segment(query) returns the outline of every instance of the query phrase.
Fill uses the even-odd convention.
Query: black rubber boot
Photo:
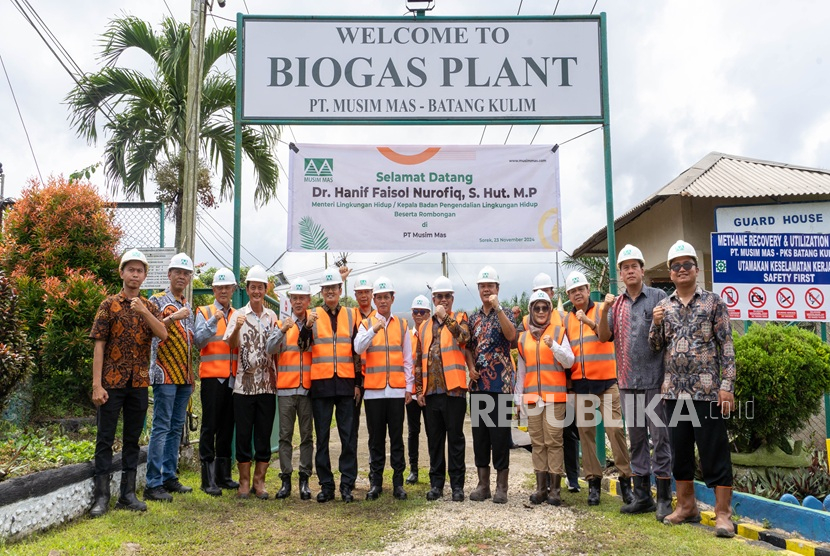
[[[235,490],[239,488],[239,483],[233,480],[231,474],[232,467],[230,458],[216,457],[214,461],[215,469],[215,484],[221,488],[226,489],[231,489]]]
[[[588,500],[588,506],[595,506],[600,504],[601,483],[602,479],[600,478],[593,478],[588,480],[589,487]]]
[[[136,482],[136,470],[123,472],[121,477],[120,496],[115,505],[115,509],[127,509],[133,511],[147,511],[147,505],[138,499],[135,494]]]
[[[300,500],[311,500],[311,492],[309,486],[309,475],[301,472],[299,474],[299,484]]]
[[[633,476],[635,500],[631,504],[627,504],[621,507],[620,513],[633,514],[639,514],[653,512],[656,508],[651,491],[651,487],[650,476]]]
[[[93,494],[93,505],[90,511],[90,517],[96,518],[105,514],[109,508],[109,503],[111,495],[110,490],[110,476],[108,475],[100,475],[93,478],[94,489]]]
[[[657,497],[656,517],[658,521],[662,523],[664,518],[671,514],[673,510],[672,505],[672,499],[671,478],[666,478],[656,477]]]
[[[208,462],[203,460],[201,463],[201,489],[207,494],[213,496],[222,496],[222,489],[215,484],[215,461]]]
[[[547,503],[554,506],[561,506],[561,485],[562,475],[552,474],[549,477],[550,485],[549,494],[547,499]]]
[[[529,500],[533,505],[540,504],[546,500],[548,495],[548,480],[549,476],[546,471],[535,471],[536,481],[536,492],[530,495]]]
[[[632,492],[632,482],[631,477],[619,477],[618,482],[619,492],[624,504],[632,504],[634,501],[634,496]]]
[[[291,473],[281,473],[279,476],[282,482],[281,486],[276,494],[275,499],[282,499],[286,498],[290,495],[291,491]]]

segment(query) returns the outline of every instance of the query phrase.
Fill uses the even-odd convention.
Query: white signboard
[[[288,249],[292,251],[412,251],[557,250],[561,248],[561,234],[558,154],[549,146],[355,146],[302,144],[290,155]]]
[[[768,205],[751,205],[727,207],[719,207],[715,209],[716,227],[718,232],[792,233],[821,234],[830,233],[830,202],[820,202],[791,203]]]
[[[163,290],[168,287],[169,283],[168,275],[168,267],[173,256],[177,253],[174,247],[166,247],[162,248],[156,247],[139,247],[138,249],[144,254],[148,261],[149,267],[149,271],[147,276],[141,287],[144,290]]]
[[[520,120],[602,118],[601,85],[600,18],[452,19],[375,18],[371,19],[328,18],[276,18],[260,16],[242,16],[242,121],[333,122],[364,121],[470,121],[499,119]]]

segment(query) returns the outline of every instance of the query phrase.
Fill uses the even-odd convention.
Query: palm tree
[[[575,258],[567,254],[566,258],[561,264],[567,268],[579,271],[583,273],[591,285],[592,290],[603,292],[610,292],[609,262],[607,257],[598,257],[584,256]]]
[[[99,138],[96,123],[99,111],[108,119],[102,128],[108,137],[104,151],[104,168],[107,185],[113,193],[123,192],[127,199],[144,199],[145,180],[156,173],[162,163],[173,164],[181,155],[185,141],[185,114],[190,36],[190,26],[165,17],[158,35],[147,22],[131,16],[112,19],[102,38],[101,57],[105,65],[97,72],[85,75],[66,98],[70,107],[72,127],[91,144]],[[219,60],[236,53],[236,31],[232,27],[212,31],[205,40],[203,84],[200,112],[200,148],[220,177],[219,198],[231,198],[234,182],[234,140],[235,78],[213,67]],[[243,127],[242,152],[252,162],[256,178],[255,203],[260,207],[276,195],[278,172],[275,149],[281,131],[278,126]],[[155,64],[153,76],[149,77],[136,70],[116,66],[121,54],[130,49],[146,52]],[[176,246],[180,243],[181,204],[176,219]]]

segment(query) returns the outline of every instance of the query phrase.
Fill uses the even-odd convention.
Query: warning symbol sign
[[[758,287],[753,287],[749,293],[749,298],[750,304],[754,307],[759,308],[764,306],[766,302],[766,293],[762,288]]]
[[[821,307],[824,303],[824,295],[822,291],[817,288],[811,288],[806,291],[805,296],[805,300],[807,304],[810,308],[817,309]]]
[[[722,290],[721,296],[724,301],[729,308],[733,307],[738,304],[739,299],[739,295],[736,289],[731,286],[727,286]]]
[[[793,306],[795,300],[795,296],[790,288],[782,287],[777,291],[776,299],[779,305],[783,308],[787,309]]]

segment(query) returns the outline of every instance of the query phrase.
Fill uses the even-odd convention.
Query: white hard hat
[[[439,293],[443,292],[454,293],[452,282],[448,278],[443,276],[439,276],[433,283],[432,289],[432,293]]]
[[[289,290],[287,292],[288,295],[311,295],[311,290],[309,282],[303,278],[297,278],[291,282]]]
[[[354,291],[370,290],[374,289],[372,283],[366,278],[358,278],[355,286],[354,287]]]
[[[552,284],[552,279],[548,274],[544,273],[539,273],[534,277],[533,282],[533,291],[540,290],[544,288],[552,288],[556,287]]]
[[[578,271],[572,271],[566,279],[566,292],[568,292],[572,289],[582,286],[590,286],[588,281],[584,274]]]
[[[486,283],[494,283],[499,284],[500,282],[498,274],[494,268],[490,266],[484,266],[479,272],[477,278],[477,284]]]
[[[342,285],[342,279],[338,267],[330,267],[325,269],[322,275],[320,286],[337,285]]]
[[[259,282],[263,283],[268,284],[268,279],[266,271],[262,266],[258,265],[253,265],[248,271],[246,278],[246,283],[253,282]]]
[[[419,295],[412,301],[411,309],[425,309],[431,311],[430,303],[428,299],[423,295]]]
[[[212,286],[216,286],[235,285],[237,284],[233,271],[227,268],[223,267],[223,268],[218,269],[214,275]]]
[[[186,253],[182,252],[177,254],[172,257],[168,267],[168,270],[175,268],[186,270],[193,272],[194,268],[193,262],[189,256]]]
[[[541,290],[537,290],[530,296],[528,306],[532,306],[535,302],[542,301],[547,303],[551,306],[551,301],[547,293]]]
[[[119,270],[123,269],[124,265],[128,262],[133,261],[139,261],[143,263],[146,271],[149,271],[149,265],[145,255],[142,252],[135,248],[127,250],[123,255],[120,262]]]
[[[668,252],[667,259],[667,265],[670,266],[673,259],[684,256],[692,257],[697,265],[697,256],[694,247],[690,244],[682,240],[679,240],[671,246]]]
[[[372,289],[374,294],[383,293],[394,293],[395,289],[394,285],[389,278],[381,276],[375,280],[374,284]]]
[[[623,261],[636,260],[640,261],[642,265],[645,265],[645,261],[642,253],[640,249],[630,244],[626,244],[620,251],[617,260],[617,266],[619,267]]]

